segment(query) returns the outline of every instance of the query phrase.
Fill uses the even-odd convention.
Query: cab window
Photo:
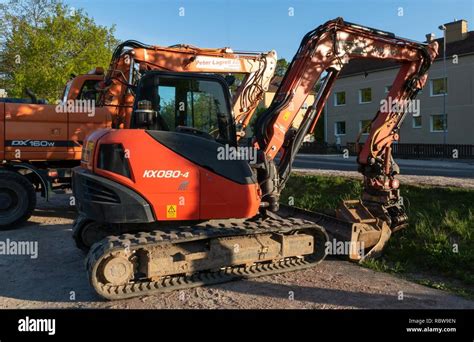
[[[96,102],[98,101],[99,93],[96,89],[95,87],[99,80],[86,80],[83,84],[83,85],[78,96],[79,101],[80,100],[93,100]]]
[[[175,131],[178,126],[184,126],[193,128],[209,134],[217,140],[227,141],[231,139],[233,122],[224,87],[218,80],[190,77],[172,77],[160,75],[151,75],[142,78],[137,95],[135,113],[133,121],[137,122],[137,115],[148,115],[149,120],[145,120],[147,129]],[[143,120],[138,120],[143,123]]]

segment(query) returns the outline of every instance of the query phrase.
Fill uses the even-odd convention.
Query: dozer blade
[[[281,205],[278,214],[283,217],[293,217],[312,221],[321,226],[325,229],[331,240],[346,243],[350,246],[348,256],[351,261],[359,262],[379,256],[391,235],[391,230],[387,223],[373,216],[365,206],[359,201],[344,201],[340,208],[336,212],[336,217],[285,205]]]

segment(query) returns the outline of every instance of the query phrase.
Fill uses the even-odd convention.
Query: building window
[[[335,135],[345,135],[346,133],[346,126],[345,121],[341,121],[339,122],[335,122]]]
[[[430,82],[430,96],[443,96],[445,93],[448,94],[447,83],[447,78],[439,78],[437,79],[432,79]]]
[[[431,132],[443,132],[448,129],[447,124],[447,115],[439,114],[441,115],[431,115],[431,121],[430,126]]]
[[[370,132],[370,128],[372,120],[362,120],[360,121],[359,122],[359,130],[361,133],[362,134],[369,134]]]
[[[361,104],[366,103],[370,103],[372,100],[372,95],[371,88],[365,88],[359,90],[359,103]]]
[[[421,115],[419,116],[413,117],[412,120],[412,127],[415,128],[421,128],[422,126],[422,119]]]
[[[390,91],[392,86],[390,84],[389,86],[385,86],[384,91],[386,92],[384,93],[389,93]]]
[[[346,104],[346,93],[343,91],[339,92],[336,92],[334,95],[334,105],[337,106],[341,106]]]

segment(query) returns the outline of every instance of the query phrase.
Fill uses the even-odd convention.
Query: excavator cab
[[[224,78],[218,75],[206,75],[194,73],[177,73],[154,71],[146,74],[139,83],[131,121],[131,128],[162,131],[172,131],[191,134],[226,144],[236,145],[236,136],[227,84]]]
[[[257,213],[259,205],[255,175],[246,159],[226,157],[225,152],[238,148],[229,90],[223,76],[193,73],[178,73],[158,71],[151,71],[144,74],[138,85],[131,118],[131,128],[116,130],[111,129],[97,130],[86,138],[81,167],[74,169],[74,193],[78,200],[78,211],[101,222],[113,222],[124,226],[128,223],[148,223],[156,221],[183,221],[251,217]],[[77,230],[78,246],[89,248],[100,234],[85,224]],[[113,179],[116,184],[108,183],[106,178]],[[170,215],[170,208],[174,208],[174,214]],[[239,198],[237,206],[232,203]],[[150,187],[150,179],[155,180]],[[130,188],[137,190],[131,193]]]

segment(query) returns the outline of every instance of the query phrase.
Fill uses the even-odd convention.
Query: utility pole
[[[324,107],[324,113],[323,111],[324,119],[324,143],[327,144],[328,142],[328,131],[327,126],[328,120],[327,115],[328,117],[328,106],[329,108],[328,102]]]
[[[447,141],[447,117],[446,106],[447,98],[446,100],[447,92],[447,73],[446,52],[446,27],[445,25],[441,25],[440,24],[439,29],[443,31],[443,52],[444,74],[444,78],[443,82],[444,86],[443,95],[443,145],[446,145]]]

